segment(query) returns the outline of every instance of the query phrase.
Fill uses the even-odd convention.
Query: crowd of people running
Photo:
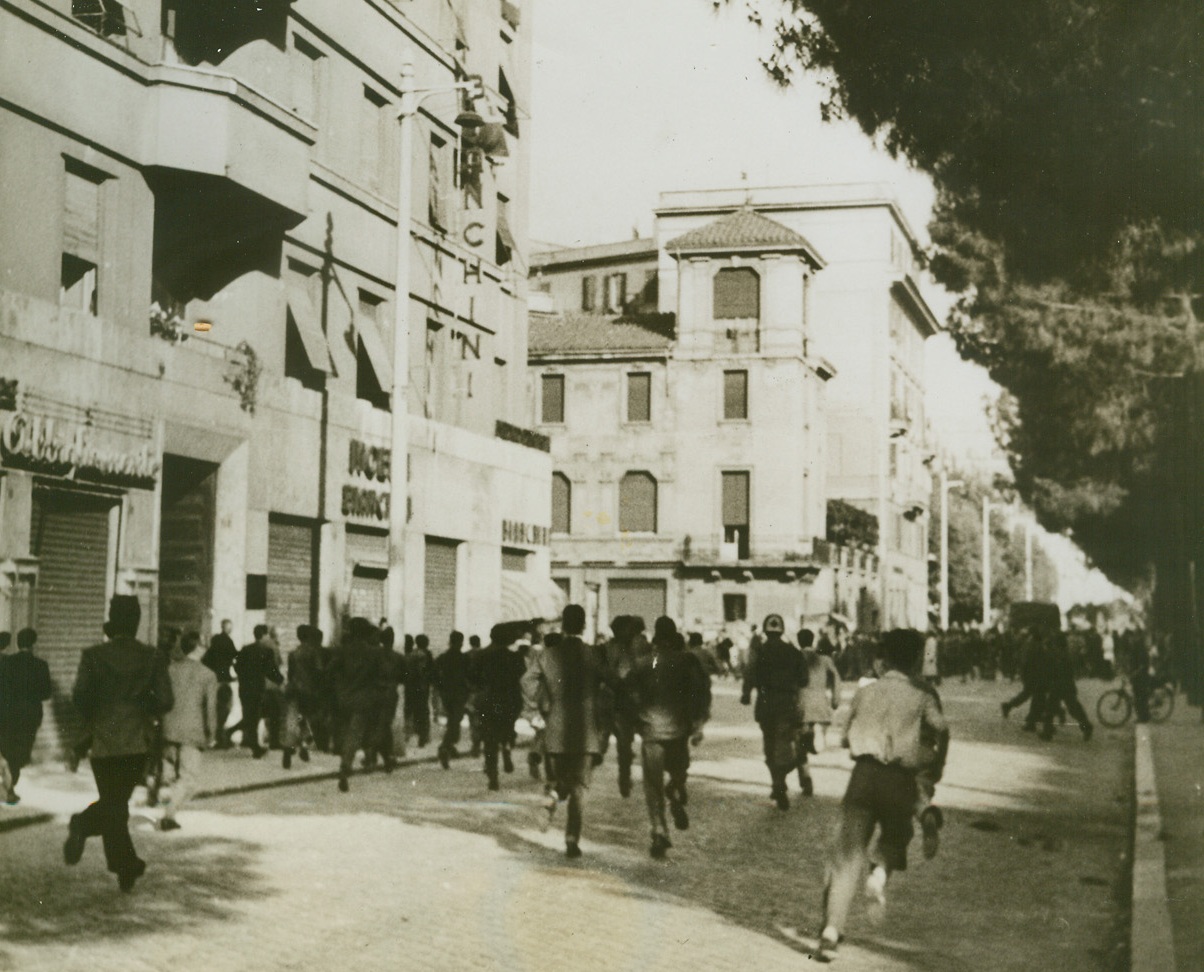
[[[195,790],[203,750],[241,745],[257,760],[276,748],[285,770],[317,749],[339,755],[338,790],[347,793],[357,757],[363,768],[391,771],[412,741],[426,747],[443,722],[436,753],[444,770],[460,755],[462,723],[468,721],[472,756],[481,758],[487,789],[499,790],[501,773],[513,773],[518,721],[525,718],[534,734],[527,752],[528,773],[544,784],[543,821],[548,826],[565,805],[565,854],[579,858],[587,794],[593,774],[613,745],[620,796],[631,795],[638,737],[652,858],[663,859],[672,846],[669,829],[689,829],[688,767],[710,715],[712,675],[733,677],[760,728],[772,802],[786,812],[792,773],[804,799],[814,793],[809,763],[835,724],[854,761],[826,886],[819,952],[834,952],[867,865],[864,889],[872,904],[883,905],[888,876],[906,867],[908,845],[918,827],[925,857],[937,853],[943,816],[934,799],[950,739],[936,687],[949,672],[950,639],[905,629],[851,642],[805,629],[788,639],[783,618],[770,614],[745,645],[682,634],[672,619],[614,618],[609,637],[586,642],[584,609],[569,604],[557,626],[528,623],[497,624],[485,644],[454,631],[445,650],[435,656],[425,635],[398,639],[384,621],[349,618],[337,647],[326,646],[322,631],[305,624],[296,629],[297,646],[284,657],[273,629],[259,624],[253,642],[237,649],[227,620],[202,652],[198,633],[165,630],[156,649],[137,641],[141,610],[134,597],[116,596],[111,603],[104,641],[83,651],[71,698],[85,727],[68,757],[73,766],[88,755],[100,798],[70,820],[63,853],[67,865],[80,861],[89,836],[102,836],[107,865],[127,892],[146,870],[128,834],[128,805],[135,788],[145,781],[149,757],[169,752],[177,772],[160,821],[162,830],[179,829],[178,812]],[[1048,735],[1063,706],[1091,738],[1091,726],[1074,690],[1075,663],[1064,635],[1033,628],[1008,636],[1023,691],[1003,703],[1003,714],[1032,699],[1026,725]],[[51,684],[45,662],[34,655],[35,632],[20,632],[17,653],[0,656],[0,751],[10,798],[32,745]],[[842,700],[842,683],[854,674],[859,683],[851,701]],[[233,725],[235,686],[240,709]]]

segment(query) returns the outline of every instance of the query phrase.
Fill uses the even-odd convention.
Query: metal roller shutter
[[[266,623],[277,628],[282,650],[287,652],[296,643],[295,630],[300,624],[314,624],[315,593],[316,585],[314,575],[316,532],[314,525],[308,522],[289,521],[272,517],[269,522]]]
[[[429,637],[432,652],[436,654],[445,650],[450,634],[455,628],[456,620],[457,542],[427,537],[425,547],[425,605],[423,623],[424,633]]]
[[[103,640],[103,624],[106,617],[110,511],[117,502],[115,498],[37,488],[34,493],[31,542],[31,554],[38,558],[35,625],[39,638],[37,652],[49,664],[55,694],[46,710],[47,719],[37,738],[36,758],[54,756],[78,738],[81,723],[69,699],[82,650]]]
[[[650,632],[656,619],[666,614],[667,596],[667,585],[665,580],[636,580],[612,579],[608,582],[608,611],[610,619],[622,615],[637,616],[644,619],[647,631]]]
[[[380,618],[388,616],[386,601],[386,586],[388,559],[388,535],[384,532],[348,527],[345,538],[346,560],[351,570],[348,609],[349,616],[367,618],[375,624]]]
[[[166,454],[162,477],[159,585],[159,619],[161,625],[197,630],[206,643],[210,634],[210,612],[212,599],[213,555],[217,470],[216,465]]]

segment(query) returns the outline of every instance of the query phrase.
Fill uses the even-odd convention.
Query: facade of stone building
[[[552,497],[553,576],[572,600],[581,602],[599,630],[618,614],[670,615],[694,631],[745,633],[769,612],[781,613],[790,624],[824,621],[851,594],[872,597],[878,579],[875,555],[838,548],[824,541],[826,510],[826,393],[836,374],[829,363],[810,351],[813,315],[808,294],[825,272],[826,257],[806,237],[750,209],[737,209],[668,237],[659,229],[655,248],[645,241],[538,254],[532,260],[533,281],[561,303],[556,312],[532,314],[530,360],[539,430],[551,438],[554,465]],[[587,310],[588,280],[610,280],[618,273],[660,289],[656,308],[627,304],[625,315]],[[666,290],[665,261],[672,261],[677,272]]]
[[[286,652],[299,623],[317,623],[331,638],[349,613],[382,618],[441,647],[453,628],[485,634],[493,621],[553,610],[547,536],[551,465],[545,442],[527,430],[526,195],[530,28],[517,4],[426,0],[307,0],[196,5],[170,0],[13,0],[0,11],[0,578],[0,630],[35,626],[55,677],[55,713],[68,725],[66,698],[81,647],[99,640],[109,595],[135,592],[144,604],[143,638],[168,624],[209,634],[227,617],[246,641],[255,623],[275,624]],[[396,315],[400,67],[411,61],[417,85],[440,92],[424,98],[411,127],[408,313]],[[479,74],[486,96],[473,105],[484,123],[456,124],[469,105],[453,86]],[[404,603],[388,603],[389,564],[404,563]],[[391,442],[408,441],[405,483],[392,481]],[[404,544],[389,545],[389,517],[404,516]]]
[[[660,307],[670,311],[680,283],[683,295],[707,291],[689,287],[683,268],[691,265],[671,252],[673,239],[747,206],[811,240],[827,264],[813,279],[809,292],[808,352],[832,362],[837,375],[825,386],[827,421],[825,481],[827,498],[846,502],[871,514],[878,522],[876,550],[881,566],[875,599],[881,626],[926,627],[929,618],[928,567],[932,448],[924,415],[924,341],[940,326],[922,295],[915,269],[916,238],[890,189],[873,183],[835,186],[748,188],[663,193],[656,214]]]

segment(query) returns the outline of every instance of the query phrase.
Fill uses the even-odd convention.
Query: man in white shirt
[[[824,893],[824,924],[819,943],[819,954],[834,952],[842,934],[876,826],[882,828],[877,851],[882,860],[874,862],[865,885],[867,893],[880,909],[885,903],[885,886],[890,873],[907,868],[906,849],[913,835],[912,821],[917,799],[916,774],[930,756],[921,732],[947,737],[947,726],[937,698],[915,685],[910,676],[917,668],[923,651],[923,635],[913,630],[894,630],[882,637],[882,660],[886,670],[880,679],[858,690],[852,701],[843,741],[856,761],[842,805],[842,820],[835,857]]]
[[[163,733],[165,743],[174,749],[178,760],[178,778],[172,787],[159,828],[165,831],[179,829],[176,813],[196,792],[201,760],[201,751],[214,743],[217,727],[217,698],[220,684],[212,670],[190,656],[200,641],[197,631],[186,633],[174,649],[168,670],[175,702],[173,708],[163,716]]]

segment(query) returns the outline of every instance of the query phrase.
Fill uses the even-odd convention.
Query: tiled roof
[[[672,338],[669,334],[633,320],[595,314],[572,314],[559,316],[531,315],[528,342],[530,354],[598,352],[666,351],[672,345]]]
[[[811,244],[797,232],[748,208],[742,208],[703,226],[690,231],[666,244],[666,250],[714,250],[765,247],[775,249],[805,249],[812,252]]]

